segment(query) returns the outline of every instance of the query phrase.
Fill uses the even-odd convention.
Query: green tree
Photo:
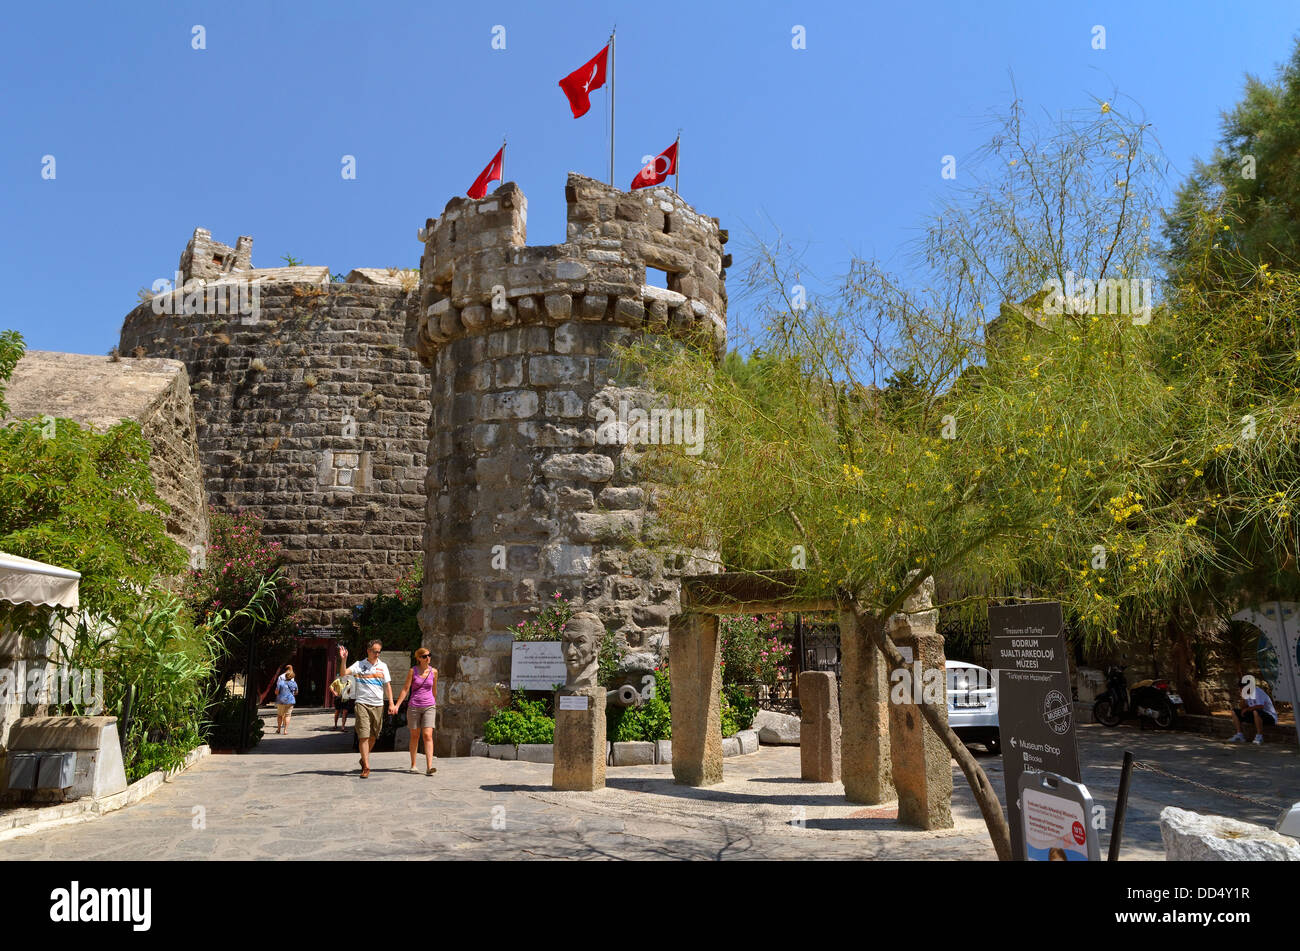
[[[0,420],[4,419],[9,413],[9,407],[4,398],[5,386],[12,374],[15,367],[25,350],[23,339],[17,331],[8,330],[0,332]]]
[[[81,609],[112,618],[124,616],[139,598],[139,592],[153,586],[157,578],[179,575],[186,561],[186,551],[168,536],[164,517],[169,508],[156,494],[149,466],[150,448],[137,423],[127,420],[100,434],[73,421],[9,420],[0,426],[0,550],[79,571]],[[7,379],[22,352],[21,338],[11,332],[0,336],[0,383]]]
[[[263,538],[261,518],[249,513],[227,513],[209,509],[210,537],[205,566],[192,572],[186,587],[186,600],[197,621],[203,624],[226,613],[235,612],[230,622],[220,626],[221,638],[213,670],[214,690],[219,690],[234,674],[247,671],[249,644],[256,640],[257,683],[264,684],[291,655],[301,609],[297,583],[283,575],[284,559],[280,544]],[[262,609],[254,613],[239,611],[263,590]]]
[[[1205,494],[1191,472],[1214,455],[1231,421],[1228,409],[1204,399],[1214,382],[1214,361],[1199,359],[1171,368],[1166,338],[1137,314],[1097,314],[1094,301],[1069,301],[1052,313],[1043,289],[1048,280],[1130,278],[1149,273],[1157,159],[1144,151],[1145,124],[1127,119],[1105,101],[1090,113],[1068,115],[1042,129],[1029,128],[1017,106],[986,152],[988,172],[934,216],[922,238],[919,290],[860,260],[835,299],[790,307],[787,276],[797,268],[777,251],[760,251],[759,309],[765,325],[759,343],[771,364],[762,393],[734,374],[713,373],[707,354],[646,348],[635,353],[653,386],[681,405],[704,407],[709,436],[704,454],[689,457],[676,446],[652,447],[647,456],[657,479],[670,487],[659,513],[681,544],[728,553],[728,568],[790,568],[792,546],[806,548],[810,570],[800,576],[804,593],[835,591],[893,666],[903,664],[883,625],[928,576],[941,576],[968,593],[967,610],[981,609],[987,595],[1059,599],[1094,645],[1113,639],[1127,611],[1157,608],[1196,574],[1223,560],[1218,537],[1206,527]],[[921,710],[960,764],[976,796],[1000,857],[1010,855],[1005,818],[982,769],[947,726],[941,708],[926,703]]]
[[[1180,189],[1165,221],[1170,277],[1178,285],[1227,279],[1239,283],[1269,270],[1300,268],[1300,41],[1272,83],[1247,75],[1243,99],[1222,116],[1222,133],[1209,162],[1198,162]]]

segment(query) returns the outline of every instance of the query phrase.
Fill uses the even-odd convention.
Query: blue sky
[[[27,4],[7,8],[0,103],[1,328],[19,329],[31,348],[102,354],[112,347],[139,288],[171,274],[194,226],[207,227],[220,242],[252,234],[254,264],[275,267],[284,254],[343,273],[356,266],[416,266],[416,229],[467,188],[507,134],[506,178],[520,182],[529,200],[529,242],[542,245],[564,240],[564,176],[570,169],[604,179],[608,162],[605,92],[597,92],[589,115],[573,120],[556,81],[595,54],[618,23],[616,184],[626,188],[646,153],[658,153],[682,128],[681,179],[683,198],[732,231],[735,275],[746,265],[738,239],[749,230],[770,238],[778,226],[818,279],[834,279],[856,253],[902,264],[922,216],[944,195],[940,157],[971,155],[987,132],[986,115],[1009,104],[1013,82],[1031,110],[1075,109],[1117,89],[1140,105],[1172,164],[1175,181],[1218,139],[1220,111],[1238,101],[1246,72],[1272,78],[1300,28],[1295,2],[1049,3],[544,3],[223,2]],[[356,180],[339,175],[344,154],[356,156]],[[1092,27],[1105,26],[1107,50],[1091,49]],[[206,28],[206,50],[190,48],[195,24]],[[56,179],[40,177],[44,155],[55,156]],[[746,326],[744,303],[733,299],[731,322]],[[791,48],[794,26],[806,28],[806,49]],[[491,48],[497,25],[505,27],[505,50]]]

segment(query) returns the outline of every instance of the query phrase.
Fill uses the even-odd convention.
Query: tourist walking
[[[403,701],[410,695],[410,703],[407,709],[407,724],[409,732],[410,771],[415,771],[419,741],[423,738],[426,761],[426,776],[436,772],[433,762],[433,736],[435,723],[437,670],[430,665],[430,650],[422,647],[416,653],[417,668],[411,669],[396,705],[400,708]]]
[[[393,701],[391,687],[391,675],[386,665],[379,657],[382,644],[379,640],[372,640],[367,646],[367,657],[347,667],[347,648],[339,644],[339,656],[347,674],[352,675],[354,686],[354,721],[360,755],[361,778],[368,778],[370,774],[370,755],[383,725],[384,701],[386,697],[389,714],[395,714],[397,709]]]
[[[287,734],[298,690],[292,665],[287,665],[282,673],[276,680],[277,734]]]
[[[341,672],[330,684],[328,689],[333,698],[334,716],[334,728],[340,730],[345,730],[347,718],[353,711],[354,704],[352,680],[345,673]],[[340,727],[340,715],[343,721]]]

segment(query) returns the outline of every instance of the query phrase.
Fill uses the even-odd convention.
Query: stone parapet
[[[731,261],[722,248],[728,236],[714,219],[699,215],[666,186],[630,194],[572,172],[567,181],[567,241],[561,245],[530,247],[526,245],[527,202],[519,186],[509,181],[484,200],[453,199],[438,219],[429,219],[419,234],[425,245],[416,350],[428,365],[436,350],[450,341],[490,329],[521,325],[592,321],[675,337],[723,353],[726,339],[725,269]],[[647,267],[665,273],[664,288],[647,281]]]

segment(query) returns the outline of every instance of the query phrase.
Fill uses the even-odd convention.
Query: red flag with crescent
[[[666,149],[652,161],[646,164],[633,180],[629,190],[634,190],[660,184],[677,171],[678,142],[675,141],[671,146]]]
[[[488,184],[493,181],[502,181],[502,176],[504,145],[502,147],[487,166],[476,179],[467,192],[468,198],[479,199],[485,197]]]
[[[559,85],[568,99],[574,118],[580,117],[590,110],[589,93],[605,85],[609,48],[608,43],[598,54],[585,64],[559,81]]]

